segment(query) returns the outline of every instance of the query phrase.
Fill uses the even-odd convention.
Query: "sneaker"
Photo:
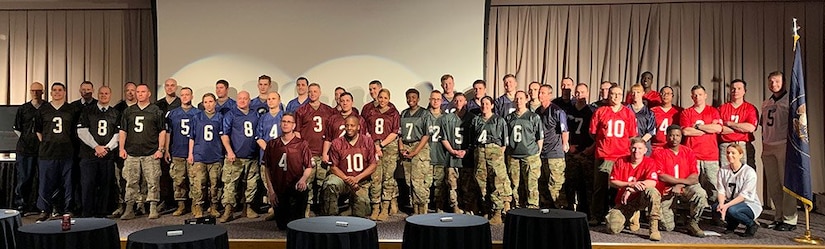
[[[755,224],[753,224],[747,227],[745,232],[743,236],[746,237],[753,237],[757,231],[759,227],[759,225]]]
[[[793,231],[796,229],[796,225],[793,225],[782,222],[782,223],[774,227],[773,229],[777,231]]]
[[[764,228],[773,229],[778,225],[782,223],[779,221],[775,221],[769,224],[765,224],[764,227]]]

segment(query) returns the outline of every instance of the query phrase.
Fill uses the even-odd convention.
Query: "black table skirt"
[[[306,218],[293,221],[288,224],[287,243],[287,249],[378,249],[378,234],[375,222],[361,218],[352,217],[330,216],[318,217]],[[347,222],[348,226],[344,227],[335,225],[337,221]]]
[[[537,209],[516,209],[508,212],[505,219],[505,224],[503,236],[503,248],[508,249],[560,248],[570,249],[579,248],[592,248],[589,230],[586,218],[586,214],[567,210],[551,209],[546,214]]]
[[[220,226],[198,224],[200,225],[177,225],[149,228],[130,234],[127,241],[127,249],[229,249],[228,237],[226,229]],[[167,231],[172,231],[175,230],[182,230],[184,235],[178,236],[167,236]]]
[[[492,248],[491,232],[489,223],[484,217],[459,214],[427,214],[407,217],[403,236],[402,249],[488,249]],[[452,217],[453,220],[449,222],[442,222],[441,217]]]
[[[22,225],[21,217],[19,212],[12,210],[7,210],[14,213],[6,213],[7,209],[0,209],[0,249],[17,249],[17,241],[15,235],[16,230]]]
[[[46,249],[60,248],[71,249],[120,249],[120,242],[118,228],[116,222],[108,219],[94,218],[75,218],[76,222],[69,231],[61,231],[61,220],[54,220],[41,223],[31,224],[20,227],[17,232],[18,242],[18,248],[35,249],[41,248]]]

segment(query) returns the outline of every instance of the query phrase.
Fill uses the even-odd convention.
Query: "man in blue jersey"
[[[216,110],[221,113],[224,113],[233,109],[236,107],[236,101],[228,96],[229,86],[229,82],[223,79],[216,81],[215,94],[217,97],[216,106]],[[204,110],[203,103],[198,104],[198,109]]]
[[[298,96],[290,101],[288,103],[285,110],[288,113],[295,113],[298,108],[303,105],[309,102],[309,98],[308,91],[309,80],[305,77],[300,77],[295,81],[296,87],[296,92]]]
[[[271,77],[267,75],[262,75],[258,77],[257,86],[259,92],[259,96],[251,100],[250,105],[250,109],[260,114],[264,113],[269,111],[268,100],[270,92],[272,85]],[[279,109],[283,109],[283,105],[279,103],[280,107]],[[277,92],[276,90],[271,92]]]
[[[268,111],[261,114],[256,131],[258,135],[257,143],[261,150],[260,152],[260,158],[263,159],[263,153],[269,141],[280,136],[282,132],[279,128],[284,113],[280,108],[280,95],[276,92],[269,92],[267,98]],[[270,206],[266,220],[270,221],[275,219],[274,208]],[[266,183],[266,174],[260,175],[264,177],[263,182]],[[265,170],[263,167],[261,170]]]
[[[257,191],[257,182],[260,176],[259,167],[257,163],[259,150],[255,131],[258,121],[258,114],[249,109],[249,92],[241,91],[238,95],[237,107],[225,113],[223,125],[224,134],[220,136],[226,151],[226,158],[222,175],[222,180],[224,184],[224,193],[222,201],[225,207],[224,214],[220,217],[219,222],[224,223],[233,219],[233,210],[236,205],[236,191],[242,179],[246,187],[244,195],[244,211],[247,218],[258,218],[257,214],[250,205]]]
[[[511,112],[515,111],[515,107],[513,101],[515,97],[515,93],[517,90],[517,83],[516,78],[513,74],[508,74],[503,77],[503,80],[505,93],[495,100],[494,112],[501,117],[505,117]]]
[[[192,213],[195,218],[199,218],[203,216],[202,207],[206,200],[210,202],[209,214],[215,217],[219,217],[218,207],[219,199],[217,186],[221,172],[221,167],[224,157],[222,141],[219,136],[223,135],[223,115],[215,110],[217,96],[211,93],[207,93],[201,98],[205,109],[192,117],[191,126],[192,130],[189,134],[188,156],[187,161],[191,166],[189,167],[190,185],[190,196],[192,199]]]
[[[481,99],[486,96],[487,96],[486,91],[486,81],[479,79],[474,82],[472,87],[475,93],[475,98],[468,101],[466,108],[467,110],[472,112],[477,115],[481,113],[480,109],[481,105]]]
[[[449,74],[444,74],[440,79],[442,90],[442,97],[441,110],[447,113],[451,113],[455,111],[456,107],[453,100],[455,96],[454,84],[454,80],[453,76]]]
[[[172,215],[179,216],[185,213],[185,203],[189,189],[189,186],[186,181],[189,164],[187,164],[186,160],[189,150],[189,135],[191,131],[191,121],[194,116],[202,111],[193,107],[191,103],[193,94],[192,89],[188,87],[183,87],[180,92],[181,106],[166,113],[165,123],[167,128],[166,139],[166,152],[164,157],[167,163],[171,163],[169,169],[169,173],[173,181],[174,198],[177,202],[178,208]]]

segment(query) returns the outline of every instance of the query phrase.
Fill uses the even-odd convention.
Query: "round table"
[[[537,209],[528,209],[524,208],[511,210],[506,214],[503,236],[503,248],[507,249],[538,248],[592,248],[589,230],[585,213],[556,209],[544,209],[544,211]]]
[[[287,249],[334,249],[338,248],[343,249],[378,249],[378,235],[375,222],[366,219],[354,217],[330,216],[323,216],[300,219],[293,221],[287,224],[288,229],[287,238]]]
[[[118,228],[116,222],[112,220],[100,218],[75,218],[75,224],[67,231],[62,231],[61,220],[53,220],[40,223],[25,225],[19,228],[17,233],[18,243],[18,248],[22,248],[33,249],[37,248],[94,249],[120,249],[120,242]]]
[[[492,246],[491,231],[489,222],[484,218],[479,216],[459,214],[435,214],[418,215],[407,217],[403,235],[402,249],[460,249],[469,248],[490,249]]]
[[[221,226],[200,224],[193,225],[177,225],[149,228],[135,232],[129,235],[127,241],[127,249],[166,249],[187,248],[210,249],[225,249],[229,248],[227,230]],[[166,233],[170,231],[182,231],[182,235],[170,236]]]
[[[0,240],[0,249],[17,249],[16,244],[15,231],[22,225],[21,216],[19,212],[15,210],[4,209],[0,209]]]

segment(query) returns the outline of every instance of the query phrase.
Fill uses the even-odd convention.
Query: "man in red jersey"
[[[323,162],[330,162],[328,154],[330,147],[332,141],[336,138],[344,136],[346,133],[345,119],[350,116],[358,118],[360,127],[365,127],[358,131],[363,135],[367,135],[367,126],[365,121],[359,114],[355,113],[352,107],[354,97],[348,92],[344,92],[339,98],[342,109],[340,112],[336,112],[328,117],[326,121],[326,128],[324,135],[324,141],[321,155]],[[375,110],[373,109],[367,111],[372,112]]]
[[[740,79],[735,79],[730,84],[730,101],[719,107],[719,111],[722,119],[722,129],[720,137],[719,151],[720,165],[727,165],[726,148],[732,143],[739,144],[743,148],[747,148],[747,144],[755,140],[753,133],[756,129],[758,118],[757,110],[754,105],[744,100],[747,84],[746,82]],[[742,155],[742,164],[747,164],[747,153]],[[755,168],[755,164],[749,164]]]
[[[607,219],[608,231],[612,234],[617,234],[621,232],[624,227],[627,215],[643,210],[647,209],[649,213],[650,228],[649,239],[653,241],[658,241],[662,239],[658,227],[660,215],[661,194],[657,189],[659,164],[651,158],[644,156],[647,150],[646,142],[639,137],[635,137],[630,140],[631,147],[629,156],[625,156],[618,158],[610,175],[610,186],[618,189],[618,193],[615,199],[615,207],[608,212]]]
[[[679,124],[680,113],[684,109],[673,104],[674,90],[669,86],[665,86],[660,89],[662,104],[659,106],[652,107],[651,110],[654,114],[656,129],[655,135],[651,141],[654,152],[656,148],[663,148],[667,142],[666,132],[666,128],[674,124]]]
[[[591,121],[589,129],[590,134],[594,136],[596,155],[596,166],[598,170],[594,175],[593,199],[591,202],[591,211],[590,224],[594,226],[600,224],[607,208],[606,204],[608,183],[608,178],[611,173],[614,162],[617,158],[628,155],[627,147],[631,137],[636,136],[637,132],[635,115],[632,110],[622,105],[621,100],[623,90],[619,87],[615,86],[610,88],[609,97],[610,105],[601,107],[596,110]]]
[[[345,121],[346,132],[344,136],[335,138],[330,147],[329,156],[332,163],[331,172],[324,185],[324,197],[326,213],[330,215],[338,215],[338,195],[347,195],[353,216],[365,218],[370,213],[369,204],[370,200],[368,190],[371,184],[371,174],[375,171],[377,163],[375,155],[375,148],[374,143],[360,132],[360,126],[362,122],[357,116],[348,116]]]
[[[700,171],[700,182],[702,186],[711,197],[711,201],[715,201],[717,194],[715,185],[719,168],[719,157],[717,139],[717,134],[722,131],[721,118],[718,111],[714,108],[706,104],[707,95],[704,86],[697,85],[691,88],[691,94],[694,105],[683,110],[680,117],[680,125],[682,128],[685,142],[684,145],[692,149],[695,153]]]
[[[309,104],[302,105],[295,111],[296,125],[295,130],[299,132],[297,135],[308,143],[312,158],[312,172],[308,180],[310,190],[308,194],[308,204],[312,204],[327,176],[327,166],[321,164],[321,157],[323,146],[323,137],[327,128],[326,124],[327,118],[338,112],[331,107],[325,104],[320,101],[321,92],[320,85],[316,83],[313,83],[308,86]],[[305,216],[309,216],[310,205],[305,210]]]
[[[296,136],[294,114],[288,113],[283,115],[280,126],[282,133],[280,137],[270,140],[267,144],[263,159],[267,166],[264,171],[265,181],[269,203],[275,206],[275,219],[279,230],[285,230],[289,221],[305,218],[308,194],[307,190],[308,179],[312,172],[312,162],[308,142]]]
[[[644,87],[643,101],[647,107],[653,107],[658,106],[662,104],[662,98],[659,93],[652,89],[651,88],[653,84],[653,76],[651,72],[647,71],[641,74],[641,78],[639,83]],[[626,104],[633,104],[633,98],[632,91],[628,91],[625,101]]]
[[[656,188],[662,193],[661,212],[661,222],[666,231],[672,231],[675,227],[673,211],[671,207],[675,199],[682,203],[690,203],[689,223],[688,230],[689,234],[698,237],[705,237],[704,231],[698,225],[703,209],[708,206],[706,192],[699,183],[699,172],[696,166],[696,159],[692,150],[685,146],[681,145],[682,137],[681,127],[677,125],[671,125],[666,130],[668,143],[662,148],[656,148],[651,157],[660,164],[659,181]],[[631,222],[631,231],[635,225]],[[638,229],[638,224],[637,222],[635,228]]]

